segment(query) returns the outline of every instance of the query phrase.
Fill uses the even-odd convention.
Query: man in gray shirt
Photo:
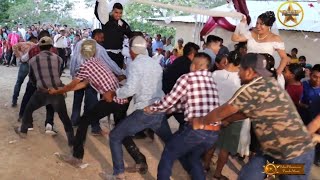
[[[172,134],[164,112],[153,114],[148,114],[144,113],[143,109],[152,104],[157,100],[160,100],[164,95],[162,88],[162,70],[161,66],[147,55],[147,43],[144,38],[140,36],[136,36],[130,40],[129,46],[130,48],[130,54],[133,60],[128,68],[127,81],[125,85],[114,92],[110,93],[111,97],[116,95],[119,98],[124,98],[133,97],[134,106],[136,110],[124,119],[110,132],[110,145],[113,163],[113,168],[114,172],[113,175],[103,175],[111,178],[124,179],[124,171],[125,171],[123,159],[122,142],[125,137],[133,135],[145,129],[149,128],[154,130],[165,143],[171,138]]]
[[[49,51],[53,45],[53,40],[49,37],[44,37],[39,40],[40,53],[31,59],[29,61],[29,78],[32,83],[36,84],[37,90],[32,96],[26,107],[22,120],[22,124],[20,128],[15,128],[16,133],[18,133],[22,138],[26,138],[28,127],[32,124],[33,120],[32,116],[33,112],[41,107],[46,105],[51,104],[56,112],[58,113],[61,120],[64,126],[67,135],[68,143],[70,146],[73,144],[74,134],[70,119],[67,113],[66,104],[64,99],[64,95],[52,95],[48,94],[48,89],[52,88],[56,89],[63,86],[62,82],[60,79],[61,65],[63,62],[61,58],[55,54]]]

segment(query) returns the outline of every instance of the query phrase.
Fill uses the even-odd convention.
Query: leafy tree
[[[24,24],[29,25],[40,22],[41,24],[56,23],[63,24],[67,24],[71,26],[75,26],[78,24],[77,22],[81,21],[81,24],[86,23],[84,20],[76,20],[72,18],[69,13],[73,7],[73,3],[68,0],[42,0],[37,3],[33,0],[1,0],[0,7],[4,9],[1,17],[0,15],[0,23],[4,22],[10,26],[20,22]]]

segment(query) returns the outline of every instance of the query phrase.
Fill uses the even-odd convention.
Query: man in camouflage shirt
[[[260,151],[242,168],[239,176],[239,180],[262,180],[266,177],[263,171],[263,166],[269,161],[278,164],[304,164],[304,171],[305,175],[282,175],[278,177],[281,179],[307,179],[310,173],[314,155],[314,146],[311,137],[303,123],[292,101],[287,93],[280,87],[275,79],[271,77],[271,73],[265,69],[267,62],[264,57],[258,54],[249,53],[242,58],[239,75],[243,85],[227,103],[215,109],[203,118],[193,119],[200,123],[194,123],[193,129],[202,129],[201,121],[207,124],[219,121],[225,123],[243,119],[248,116],[252,122],[252,127],[254,130],[261,147]]]

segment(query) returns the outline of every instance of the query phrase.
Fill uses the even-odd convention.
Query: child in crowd
[[[171,65],[178,56],[178,50],[177,49],[173,49],[172,54],[170,57],[170,63]]]
[[[311,71],[310,78],[310,80],[306,81],[303,82],[303,93],[300,104],[304,110],[308,112],[308,113],[303,116],[302,119],[306,125],[310,123],[312,121],[311,120],[315,119],[318,114],[320,114],[320,68],[320,64],[315,64]],[[317,144],[316,149],[315,160],[315,164],[320,167],[320,144]]]
[[[289,64],[285,69],[283,74],[286,82],[286,86],[285,86],[287,91],[297,108],[299,107],[299,103],[303,92],[303,87],[301,81],[301,79],[305,77],[305,74],[303,68],[298,64]]]
[[[225,69],[228,63],[228,58],[227,60],[228,55],[222,54],[224,55],[217,55],[215,59],[215,63],[212,70],[213,71]]]
[[[299,59],[299,64],[303,67],[307,66],[306,65],[306,57],[304,56],[300,56]]]

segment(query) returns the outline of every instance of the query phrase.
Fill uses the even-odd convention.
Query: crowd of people
[[[320,64],[310,66],[303,55],[297,59],[297,49],[292,49],[291,58],[286,53],[284,43],[279,36],[269,31],[275,20],[274,12],[265,12],[258,17],[256,27],[249,32],[245,16],[231,37],[237,43],[231,52],[223,43],[223,38],[209,34],[202,49],[193,42],[184,43],[183,39],[178,39],[176,47],[171,44],[172,37],[164,39],[159,33],[154,40],[143,32],[131,31],[130,27],[122,18],[123,6],[116,2],[107,21],[98,10],[100,2],[96,1],[95,14],[102,24],[102,29],[94,29],[91,34],[76,40],[70,62],[70,73],[73,79],[65,85],[60,78],[67,63],[66,49],[69,41],[70,31],[61,26],[56,34],[44,29],[33,35],[14,52],[17,58],[21,62],[12,102],[13,107],[17,106],[17,100],[21,85],[28,74],[30,78],[20,106],[19,119],[21,126],[15,128],[15,132],[22,138],[27,138],[27,132],[33,129],[32,114],[42,106],[46,106],[47,113],[45,125],[46,134],[56,134],[53,122],[54,112],[57,112],[64,126],[69,146],[73,149],[72,155],[58,154],[59,159],[76,167],[81,167],[84,154],[84,147],[89,124],[93,135],[107,135],[100,127],[99,119],[114,114],[115,127],[108,133],[113,165],[113,174],[101,173],[103,179],[125,179],[125,171],[145,174],[148,170],[148,162],[133,140],[134,136],[147,130],[158,135],[165,145],[158,167],[157,180],[168,180],[172,174],[173,163],[178,159],[193,180],[206,180],[206,173],[210,168],[213,153],[219,148],[218,162],[212,179],[224,180],[228,178],[221,173],[230,155],[250,156],[248,163],[242,167],[238,179],[243,180],[252,179],[257,180],[265,178],[266,174],[261,173],[266,162],[304,164],[304,174],[296,175],[280,175],[279,179],[308,179],[313,164],[320,166],[320,149],[319,145],[320,121]],[[70,118],[67,112],[64,94],[74,90],[72,113]],[[136,163],[133,167],[125,168],[122,144]],[[173,134],[167,120],[172,116],[179,122],[179,129]],[[277,68],[273,55],[276,51],[281,59]],[[134,104],[135,111],[127,116],[130,101]],[[81,106],[84,98],[84,111],[81,116]],[[77,127],[75,134],[73,127]]]

